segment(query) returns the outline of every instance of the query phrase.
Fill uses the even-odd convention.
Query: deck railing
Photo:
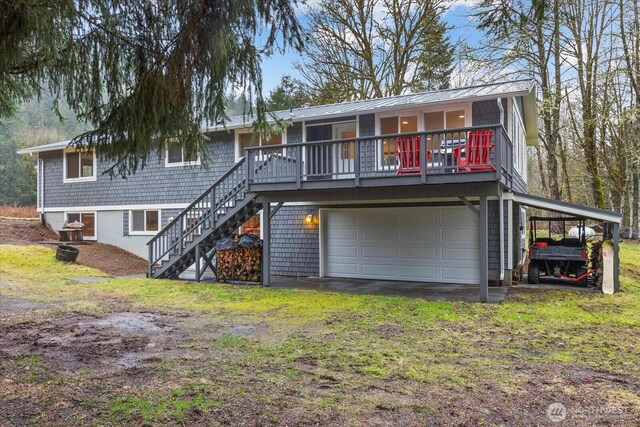
[[[248,184],[297,183],[299,188],[304,182],[349,179],[355,180],[356,184],[362,179],[397,176],[420,175],[424,183],[428,175],[461,174],[477,172],[495,172],[496,179],[511,179],[513,152],[512,145],[502,125],[451,129],[429,132],[408,133],[300,143],[247,148],[245,154],[248,179]]]
[[[190,242],[205,229],[214,229],[217,224],[217,214],[233,203],[233,199],[243,198],[246,190],[246,177],[243,159],[222,176],[206,191],[171,221],[156,235],[147,243],[149,264],[148,271],[149,277],[153,276],[153,267],[170,254],[182,254],[186,246]]]

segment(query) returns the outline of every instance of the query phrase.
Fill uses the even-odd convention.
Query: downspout
[[[502,286],[504,285],[505,274],[504,251],[504,203],[503,190],[501,186],[499,186],[499,221],[500,257],[500,272],[499,285]]]
[[[41,207],[40,217],[40,221],[42,225],[46,225],[45,210],[45,168],[46,162],[40,158],[40,154],[38,154],[39,166],[41,165],[41,172],[40,167],[38,171],[40,175],[38,178],[40,190],[41,194],[36,197],[40,197]]]
[[[499,283],[501,287],[504,283],[504,275],[505,271],[504,256],[504,203],[503,192],[502,187],[499,186],[499,218],[500,258],[500,274]],[[500,113],[500,124],[504,129],[504,124],[505,114],[504,109],[501,98],[497,98],[497,102]]]

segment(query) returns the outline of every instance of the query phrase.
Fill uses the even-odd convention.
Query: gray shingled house
[[[77,152],[65,141],[20,151],[38,155],[38,210],[54,229],[60,229],[65,221],[82,220],[85,238],[116,245],[149,259],[149,277],[175,278],[196,264],[196,279],[215,263],[215,240],[237,230],[259,234],[264,240],[264,284],[270,284],[271,275],[310,276],[479,284],[481,300],[486,301],[489,282],[510,282],[512,269],[520,262],[524,253],[526,206],[579,215],[610,224],[610,234],[617,237],[618,214],[531,196],[527,192],[527,147],[538,143],[535,81],[523,80],[508,82],[279,111],[273,114],[288,123],[287,130],[267,140],[253,137],[243,117],[234,117],[223,127],[204,128],[211,162],[205,170],[197,156],[187,157],[177,141],[167,144],[145,169],[124,181],[100,174],[110,165],[90,151]]]

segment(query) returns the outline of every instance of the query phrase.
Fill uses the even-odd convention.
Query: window
[[[418,127],[417,116],[413,115],[414,116],[402,116],[384,117],[380,119],[380,135],[389,135],[401,133],[414,133],[418,131]],[[383,146],[382,151],[382,166],[394,166],[396,163],[397,137],[393,137],[391,138],[383,138],[382,142]]]
[[[463,109],[456,109],[445,111],[433,111],[424,113],[424,128],[426,132],[448,129],[465,128],[467,123],[467,112]],[[445,133],[433,135],[427,135],[427,148],[431,150],[438,149],[445,141],[449,147],[466,143],[466,132],[455,132],[453,133]]]
[[[200,164],[199,156],[197,152],[191,153],[187,153],[184,148],[180,143],[180,142],[174,139],[175,140],[170,140],[167,144],[166,162],[166,166],[175,166],[196,165]]]
[[[267,146],[272,146],[281,145],[283,142],[283,134],[278,133],[270,134],[269,137],[261,137],[250,132],[245,132],[236,134],[238,139],[237,145],[238,149],[236,158],[239,159],[245,156],[245,149],[254,147]]]
[[[74,151],[65,151],[64,156],[64,182],[91,181],[96,179],[96,157],[94,151],[90,150]]]
[[[83,239],[90,240],[95,240],[97,236],[96,235],[96,229],[95,212],[87,213],[89,212],[67,212],[66,215],[66,223],[79,222],[84,224],[82,230],[83,235]]]
[[[132,210],[130,213],[130,224],[129,229],[131,234],[139,233],[140,234],[153,234],[159,230],[160,224],[160,210]]]

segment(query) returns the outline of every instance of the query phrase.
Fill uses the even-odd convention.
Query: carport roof
[[[551,211],[559,213],[584,217],[589,219],[620,224],[622,215],[617,212],[595,208],[546,198],[522,193],[513,192],[513,200],[527,206]]]

